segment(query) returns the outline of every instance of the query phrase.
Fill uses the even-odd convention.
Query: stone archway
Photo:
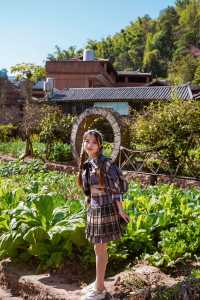
[[[76,121],[73,125],[71,133],[71,142],[74,159],[78,161],[80,154],[81,147],[83,134],[94,120],[98,117],[102,117],[106,119],[110,125],[113,131],[114,139],[113,144],[113,148],[111,157],[113,161],[115,161],[119,155],[120,147],[125,139],[124,135],[126,134],[126,130],[123,130],[124,126],[124,125],[119,114],[113,110],[112,109],[102,108],[89,108],[91,109],[86,109],[83,113],[79,115],[77,120]]]

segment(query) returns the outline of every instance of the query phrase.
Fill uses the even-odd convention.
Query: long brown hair
[[[99,149],[98,153],[97,154],[97,158],[102,154],[103,148],[103,138],[101,133],[97,130],[89,130],[85,132],[83,136],[83,140],[81,148],[79,164],[79,168],[77,181],[79,186],[81,187],[83,186],[82,179],[82,175],[83,165],[87,157],[87,153],[84,150],[84,142],[88,136],[89,135],[90,135],[94,136],[98,145]],[[99,182],[102,187],[104,187],[104,185],[105,185],[103,172],[100,167],[99,170]]]

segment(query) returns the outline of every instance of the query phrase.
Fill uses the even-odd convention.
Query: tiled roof
[[[153,74],[151,73],[146,73],[138,71],[117,71],[117,74],[120,75],[133,75],[146,76],[150,76]]]
[[[175,97],[182,99],[192,99],[192,93],[189,85],[183,85],[181,86],[169,86],[135,87],[112,87],[90,88],[73,88],[65,89],[61,91],[57,90],[54,90],[54,93],[50,100],[59,101],[69,102],[74,101],[80,101],[80,102],[85,100],[90,101],[120,101],[138,100],[140,101],[145,100],[149,101],[154,100],[169,100]]]

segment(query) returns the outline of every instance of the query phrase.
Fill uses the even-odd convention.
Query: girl
[[[83,140],[80,159],[78,179],[78,183],[83,189],[86,195],[87,207],[88,207],[87,212],[86,237],[94,246],[94,250],[96,255],[96,281],[82,290],[82,294],[87,294],[81,299],[88,300],[100,300],[105,298],[106,292],[104,284],[104,280],[106,268],[108,262],[107,245],[109,241],[115,240],[120,238],[122,234],[122,230],[120,224],[120,219],[127,223],[129,220],[129,216],[123,211],[121,202],[122,200],[122,195],[120,189],[117,167],[113,162],[102,154],[103,149],[102,140],[102,136],[100,132],[96,130],[89,130],[83,135]],[[87,155],[89,159],[85,160]]]

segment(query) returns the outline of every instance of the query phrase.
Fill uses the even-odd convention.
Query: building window
[[[89,79],[89,87],[93,87],[93,80]]]

